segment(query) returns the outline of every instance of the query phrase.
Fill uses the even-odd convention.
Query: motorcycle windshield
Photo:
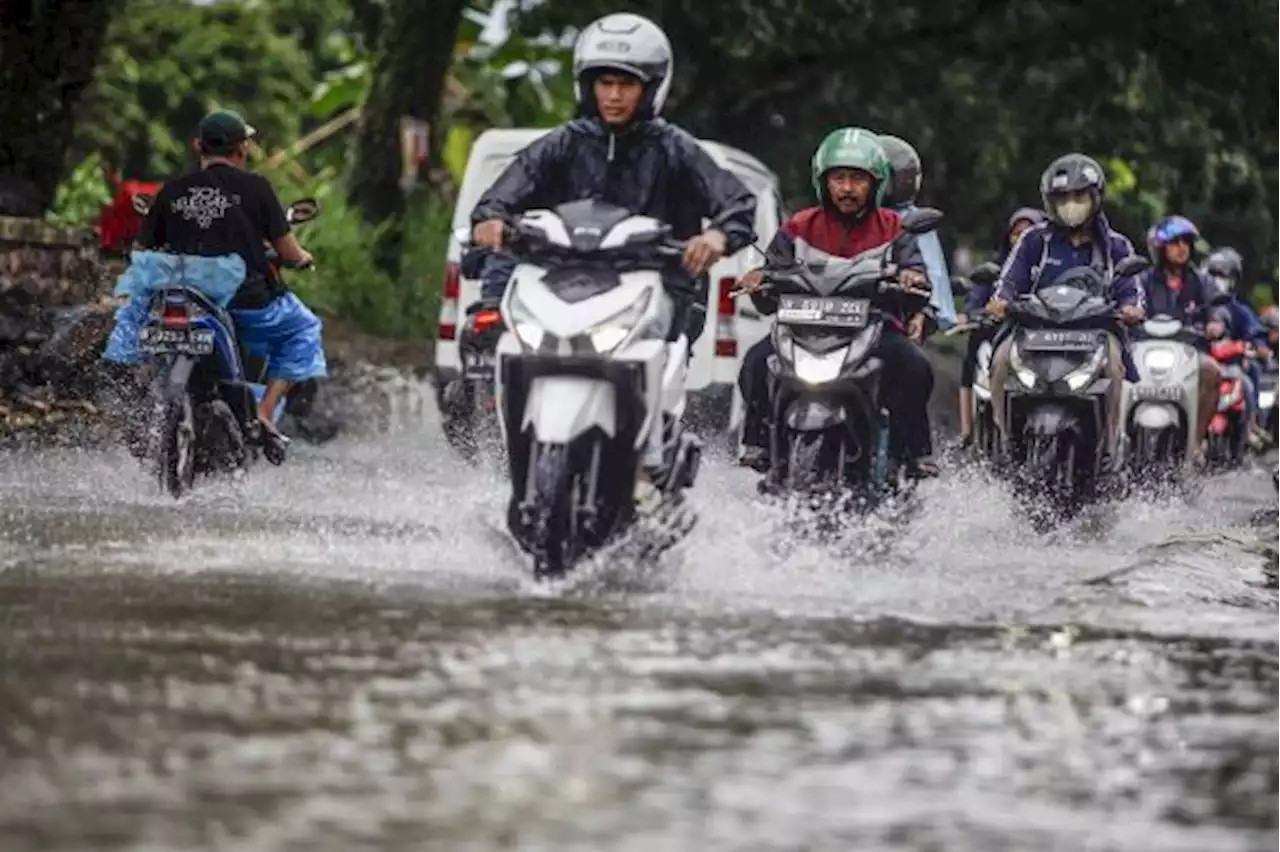
[[[811,291],[821,295],[850,294],[878,281],[881,270],[882,253],[865,253],[853,259],[827,257],[802,264],[798,277]]]
[[[594,199],[584,199],[562,204],[555,207],[553,212],[559,217],[574,249],[581,252],[591,252],[599,249],[604,238],[617,226],[634,215],[624,208]]]
[[[1177,319],[1161,314],[1145,320],[1142,324],[1131,331],[1131,336],[1137,339],[1169,339],[1178,337],[1183,330],[1182,323]]]
[[[1041,326],[1074,325],[1084,322],[1095,323],[1109,320],[1113,310],[1107,298],[1105,280],[1098,272],[1087,266],[1067,270],[1050,283],[1038,286],[1029,300],[1019,306],[1015,313],[1020,323]]]
[[[619,286],[621,282],[620,273],[613,268],[580,264],[549,269],[543,278],[543,284],[555,293],[558,298],[568,303],[579,303],[603,294]]]
[[[1103,276],[1095,269],[1086,266],[1071,268],[1062,273],[1049,283],[1037,286],[1034,292],[1044,300],[1045,295],[1056,291],[1071,290],[1082,292],[1085,297],[1101,297],[1105,295],[1106,289],[1106,282]]]
[[[208,257],[149,251],[134,251],[131,256],[131,263],[117,281],[113,294],[117,296],[126,296],[133,300],[147,300],[158,290],[166,287],[183,286],[195,290],[220,307],[226,308],[245,280],[246,268],[243,258],[236,254]]]

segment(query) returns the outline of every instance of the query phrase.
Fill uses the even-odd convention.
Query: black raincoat
[[[703,220],[725,234],[727,256],[755,242],[756,196],[734,174],[720,167],[689,133],[658,118],[639,122],[617,131],[595,118],[577,118],[555,129],[523,149],[479,200],[471,216],[473,224],[493,219],[510,221],[523,212],[588,198],[613,204],[639,215],[651,216],[671,226],[674,239],[686,240],[703,232]],[[695,340],[705,321],[707,281],[689,282],[686,276],[679,284],[693,284],[694,315],[689,317],[689,340]]]

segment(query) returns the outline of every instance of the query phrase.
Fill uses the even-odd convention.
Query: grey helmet
[[[922,183],[922,163],[917,151],[906,141],[896,136],[881,134],[878,138],[891,163],[892,171],[892,179],[884,200],[885,205],[892,208],[902,207],[914,203]]]
[[[664,31],[650,20],[632,13],[615,13],[603,17],[588,25],[580,34],[575,44],[573,58],[574,92],[580,111],[593,115],[595,111],[594,97],[583,77],[593,72],[619,71],[638,77],[645,84],[645,95],[640,108],[642,118],[653,118],[661,113],[671,86],[673,63],[673,54],[670,42]]]
[[[1238,251],[1230,247],[1220,247],[1214,249],[1206,259],[1202,271],[1221,298],[1233,295],[1239,290],[1243,277],[1243,260]]]
[[[1101,209],[1105,192],[1106,180],[1105,173],[1100,164],[1092,158],[1080,153],[1070,153],[1062,156],[1053,161],[1041,175],[1040,190],[1045,212],[1053,222],[1072,228],[1078,228],[1091,221]],[[1088,210],[1062,210],[1060,200],[1054,197],[1081,190],[1088,190],[1091,201]]]

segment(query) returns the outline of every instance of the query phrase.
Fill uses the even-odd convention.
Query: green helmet
[[[850,168],[864,171],[872,175],[876,183],[873,199],[876,207],[880,206],[890,186],[892,174],[891,164],[876,134],[868,130],[854,127],[837,129],[827,135],[813,156],[811,166],[813,186],[821,204],[826,200],[825,173],[836,168]]]

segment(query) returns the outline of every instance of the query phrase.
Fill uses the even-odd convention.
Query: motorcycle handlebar
[[[931,297],[931,292],[926,290],[919,290],[899,285],[896,279],[897,271],[891,271],[881,275],[875,279],[878,283],[878,292],[882,294],[892,292],[897,292],[913,296],[918,296],[926,299]],[[766,278],[761,287],[754,292],[761,293],[767,293],[776,289],[776,283]],[[744,288],[739,287],[730,291],[729,296],[736,297],[751,292]],[[775,274],[779,278],[787,278],[786,272]]]
[[[513,248],[517,248],[528,242],[527,237],[520,229],[509,223],[504,223],[502,231],[502,244],[498,250]],[[660,256],[669,257],[683,257],[687,247],[687,242],[671,239],[666,239],[656,245],[656,251]],[[463,252],[480,246],[474,240],[472,231],[462,229],[455,233],[455,238]]]

